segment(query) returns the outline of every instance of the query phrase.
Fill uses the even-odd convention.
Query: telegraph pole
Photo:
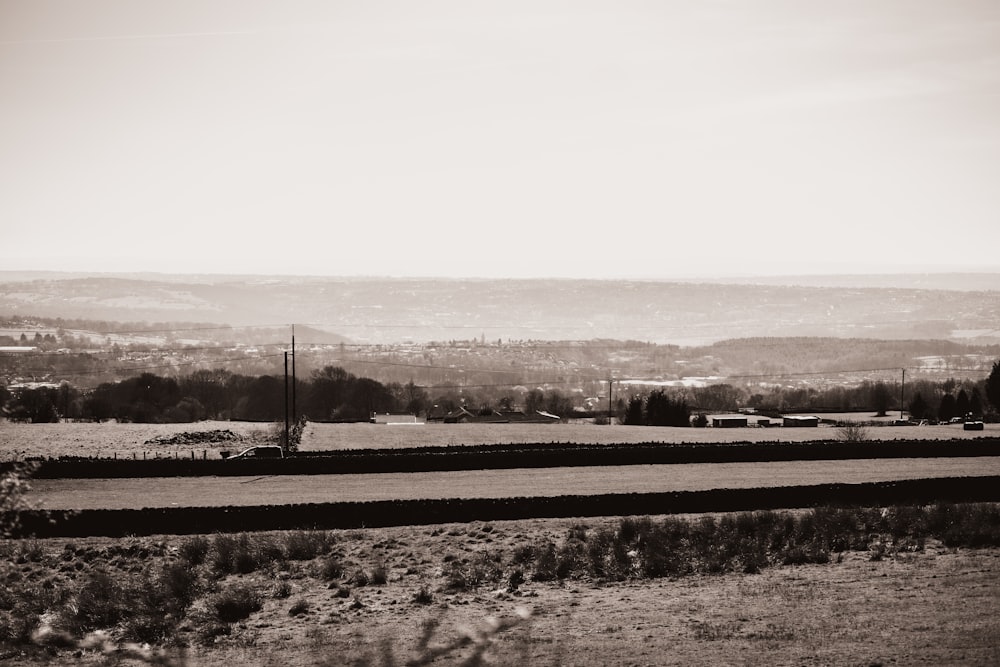
[[[285,387],[284,404],[285,412],[284,435],[284,446],[287,451],[289,444],[289,402],[288,385],[289,381],[288,372],[288,351],[284,351],[284,377]]]
[[[292,342],[291,346],[292,356],[292,380],[291,397],[292,405],[291,418],[293,422],[297,422],[296,383],[295,360],[295,345],[294,324],[292,324]]]
[[[608,421],[608,425],[612,425],[612,395],[613,379],[609,378],[608,382],[609,386],[609,398]]]
[[[901,387],[900,410],[900,422],[904,419],[903,415],[904,405],[905,378],[905,368],[902,369]]]

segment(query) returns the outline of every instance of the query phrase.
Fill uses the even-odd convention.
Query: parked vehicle
[[[252,459],[265,458],[272,459],[279,458],[284,458],[284,452],[281,446],[275,445],[258,445],[246,449],[235,455],[228,457],[227,460],[240,459]]]

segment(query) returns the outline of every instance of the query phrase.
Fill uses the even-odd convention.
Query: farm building
[[[39,352],[39,348],[34,346],[0,346],[0,354],[7,356],[24,355]]]
[[[467,423],[494,424],[513,423],[532,424],[557,423],[561,420],[559,416],[538,410],[529,414],[519,410],[509,411],[500,411],[494,410],[484,413],[475,413],[463,407],[454,411],[443,413],[433,410],[427,417],[427,421],[439,421],[445,423]]]
[[[818,416],[796,415],[787,415],[783,417],[783,426],[788,427],[818,427],[820,420]]]
[[[422,424],[423,422],[418,419],[416,415],[410,414],[372,413],[370,423],[381,424]]]
[[[731,428],[748,427],[748,418],[744,415],[719,415],[711,417],[711,426],[715,428]]]

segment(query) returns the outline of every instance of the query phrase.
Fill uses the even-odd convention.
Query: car
[[[955,424],[964,423],[965,419],[966,418],[960,417],[952,417],[949,421],[948,423],[953,424]]]
[[[979,420],[966,420],[963,425],[964,430],[984,430],[984,425],[983,421]]]
[[[275,445],[259,445],[245,449],[237,454],[226,458],[227,460],[240,459],[249,459],[268,458],[266,459],[284,458],[284,452],[281,446]]]

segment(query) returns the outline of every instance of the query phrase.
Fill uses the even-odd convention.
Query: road
[[[432,498],[474,498],[603,494],[614,493],[688,491],[718,488],[744,488],[841,483],[859,483],[922,478],[1000,475],[1000,457],[901,459],[621,466],[343,475],[241,477],[199,477],[123,479],[41,479],[33,481],[28,501],[41,503],[43,509],[136,509],[144,507],[255,505]]]

